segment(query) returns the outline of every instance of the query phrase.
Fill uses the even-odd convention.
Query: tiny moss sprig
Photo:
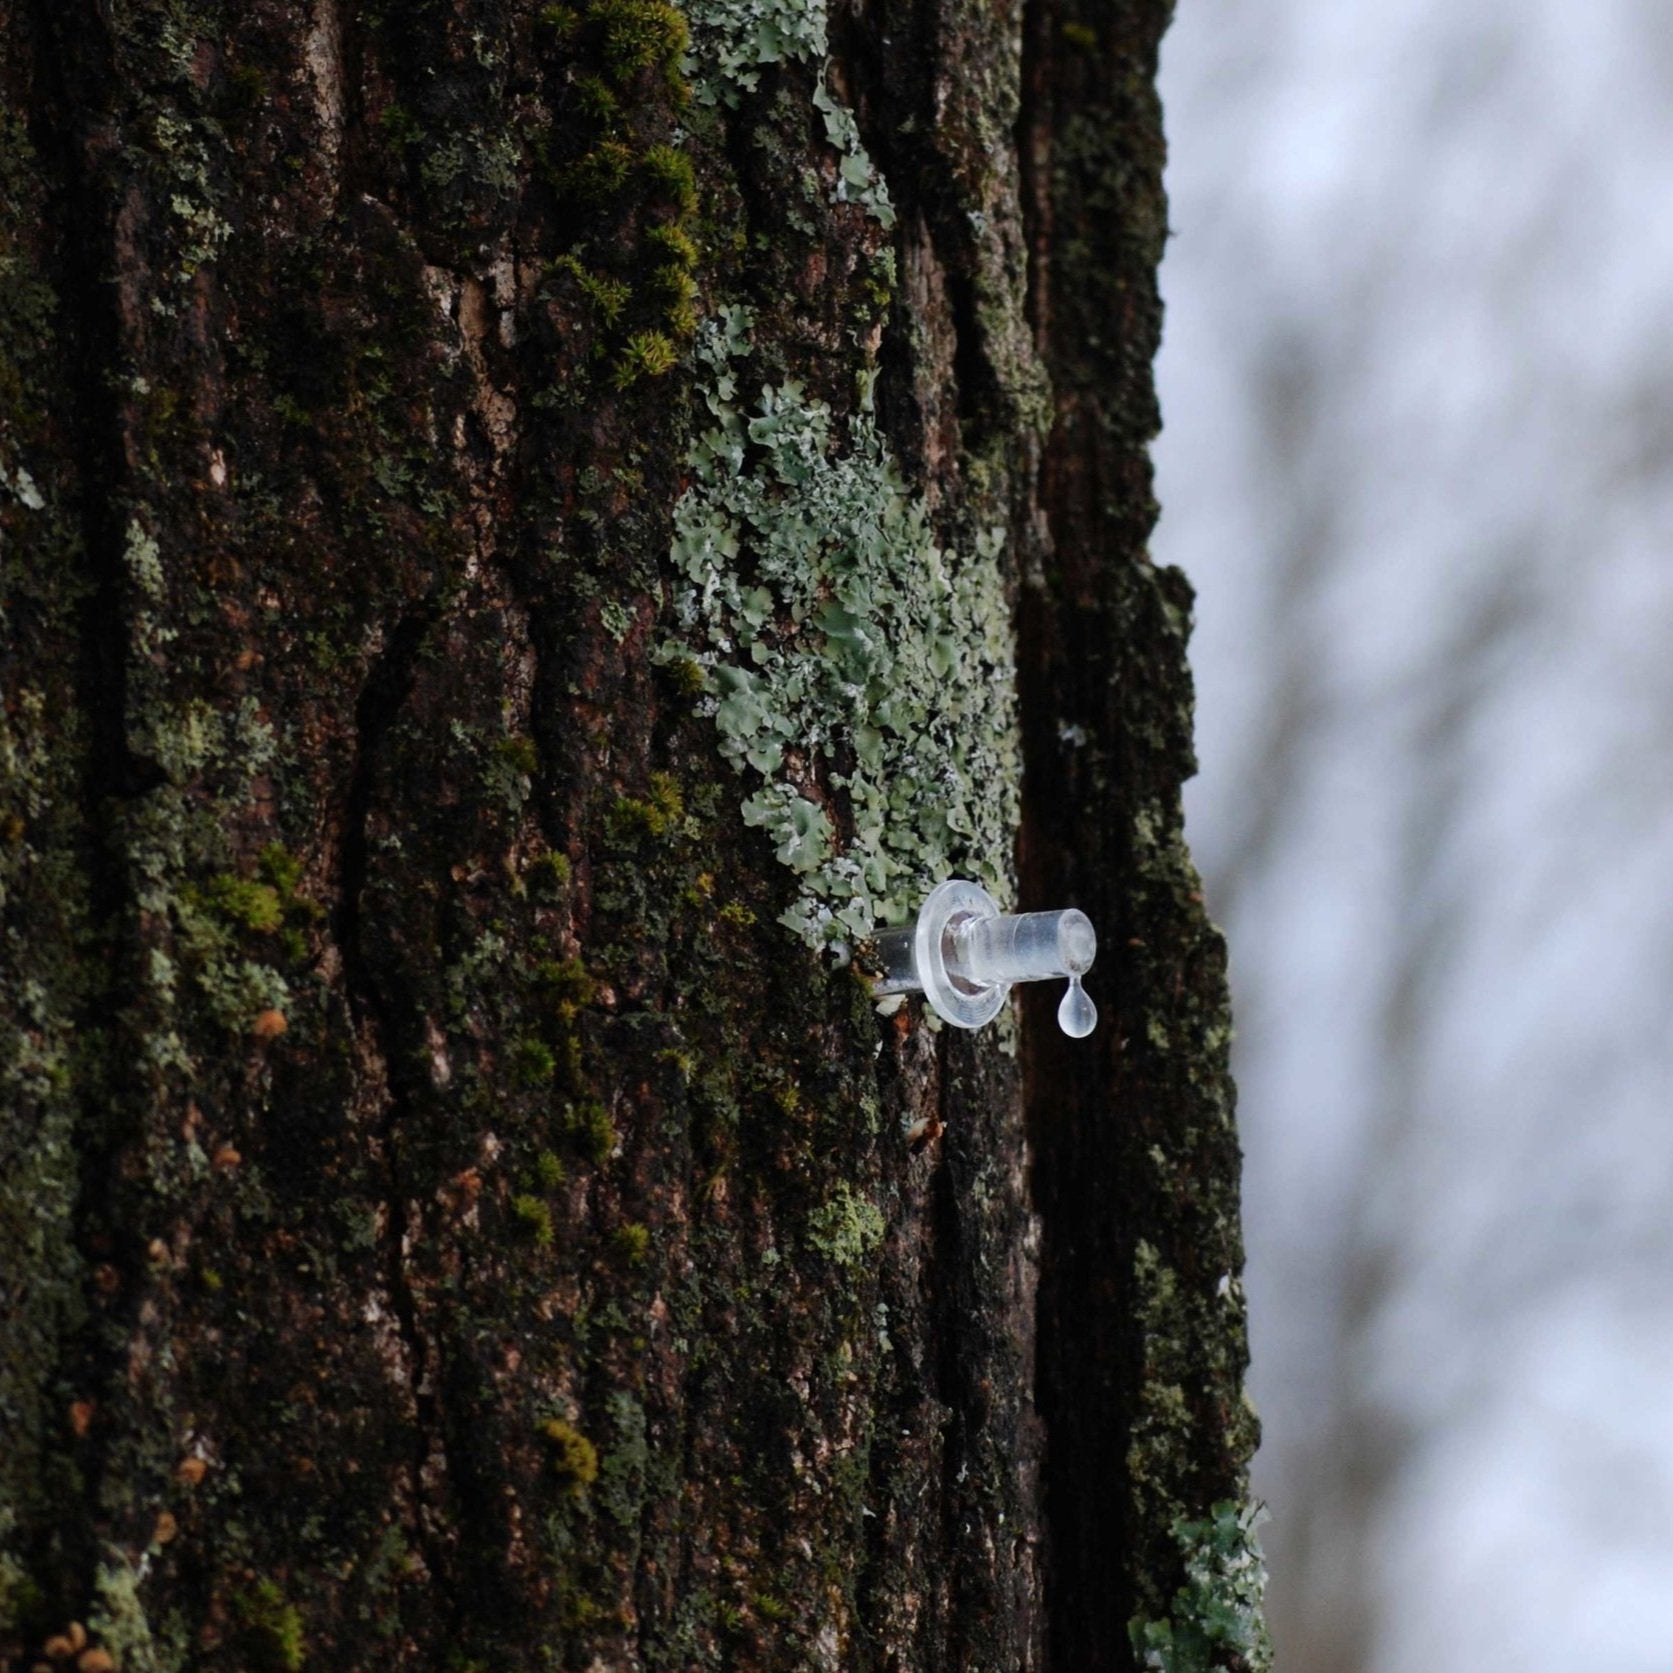
[[[579,1497],[597,1480],[599,1471],[598,1453],[594,1445],[577,1427],[562,1419],[552,1418],[540,1423],[539,1430],[546,1445],[551,1471],[565,1486],[571,1496]]]
[[[605,40],[604,56],[609,72],[618,85],[625,86],[644,73],[655,71],[671,89],[684,90],[680,67],[689,43],[688,27],[682,12],[660,0],[594,0],[587,13],[588,18],[602,26]]]
[[[270,1579],[261,1579],[236,1599],[235,1610],[240,1626],[241,1646],[251,1666],[265,1673],[298,1673],[305,1664],[306,1657],[301,1614],[295,1605],[286,1600],[278,1585]]]
[[[624,1264],[631,1267],[638,1267],[644,1264],[649,1253],[650,1233],[646,1226],[635,1221],[617,1226],[610,1235],[610,1247],[615,1256]]]
[[[602,1166],[613,1153],[617,1139],[616,1130],[607,1109],[598,1100],[589,1100],[566,1109],[563,1120],[563,1134],[576,1152],[595,1165]]]
[[[549,1206],[533,1193],[521,1193],[512,1198],[511,1209],[513,1219],[520,1233],[539,1248],[549,1248],[555,1241],[555,1230]]]
[[[611,374],[611,380],[617,389],[624,389],[645,377],[659,377],[671,370],[678,362],[678,353],[672,341],[660,331],[635,332],[623,346]]]
[[[536,145],[545,177],[564,201],[574,243],[548,267],[542,293],[583,326],[583,356],[617,392],[664,376],[676,366],[697,325],[696,179],[691,159],[679,144],[678,116],[691,95],[683,72],[689,41],[686,17],[663,0],[592,0],[582,8],[550,7],[541,15],[549,37],[568,57],[562,82],[584,118],[579,136],[554,136]]]

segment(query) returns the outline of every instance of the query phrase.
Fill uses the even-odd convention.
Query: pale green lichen
[[[629,1393],[618,1390],[607,1397],[606,1403],[615,1441],[599,1465],[596,1495],[600,1508],[624,1529],[637,1528],[643,1513],[645,1482],[650,1455],[647,1420],[642,1405]]]
[[[110,1653],[123,1673],[171,1673],[185,1666],[189,1655],[188,1631],[178,1612],[170,1612],[160,1624],[152,1621],[139,1593],[144,1573],[114,1547],[107,1547],[107,1560],[101,1564],[95,1577],[95,1597],[87,1622],[100,1645]]]
[[[1176,1594],[1167,1620],[1155,1621],[1136,1616],[1128,1629],[1142,1667],[1155,1673],[1271,1673],[1272,1653],[1263,1615],[1265,1569],[1256,1533],[1261,1512],[1226,1501],[1214,1505],[1205,1521],[1178,1520],[1172,1528],[1185,1562],[1186,1581]]]
[[[128,748],[160,769],[162,783],[131,805],[126,826],[127,855],[138,909],[156,926],[173,924],[173,940],[147,950],[138,997],[159,1007],[142,1049],[154,1069],[191,1074],[193,1065],[180,1033],[165,1020],[176,1018],[186,974],[216,1023],[239,1033],[262,1011],[290,1012],[290,986],[275,961],[254,957],[247,936],[277,929],[265,909],[275,879],[243,879],[228,868],[225,809],[242,805],[280,754],[280,742],[259,701],[251,695],[229,704],[179,694],[172,672],[178,634],[159,607],[174,594],[192,599],[191,582],[175,571],[143,518],[128,523],[122,555],[136,603],[131,626],[126,725]],[[219,791],[217,810],[202,805],[206,785]]]
[[[1001,570],[1002,530],[984,530],[962,554],[937,544],[925,502],[903,482],[866,401],[845,425],[794,381],[763,387],[753,403],[741,398],[737,365],[749,348],[750,314],[733,306],[706,323],[697,350],[704,399],[713,421],[690,452],[693,483],[676,508],[673,561],[684,582],[676,603],[690,645],[667,654],[696,656],[706,675],[724,756],[763,782],[744,804],[745,823],[765,829],[802,888],[782,920],[812,944],[843,944],[908,917],[932,887],[948,875],[970,875],[1008,896],[1019,770],[1011,621]],[[846,795],[846,817],[830,812],[828,790]]]
[[[691,32],[691,48],[683,68],[700,103],[738,105],[740,91],[754,90],[759,84],[761,66],[786,61],[823,60],[828,49],[824,0],[688,0],[684,9]]]
[[[881,1246],[886,1230],[886,1222],[876,1206],[844,1184],[839,1184],[833,1197],[812,1212],[808,1221],[808,1240],[814,1248],[834,1263],[849,1268],[859,1267]]]
[[[690,27],[690,49],[681,66],[699,104],[737,107],[742,93],[758,87],[762,66],[789,61],[818,65],[813,101],[823,117],[827,138],[842,157],[832,200],[861,202],[885,229],[892,228],[896,217],[886,184],[864,149],[852,111],[832,94],[827,84],[828,48],[825,0],[687,0],[684,10]]]
[[[137,589],[148,599],[156,600],[163,597],[165,590],[165,579],[158,542],[136,521],[130,523],[126,532],[124,551],[124,563]]]
[[[219,140],[207,126],[166,110],[154,116],[151,135],[155,151],[168,162],[179,188],[169,195],[169,205],[175,220],[177,265],[174,276],[177,283],[187,284],[200,268],[216,260],[234,230],[213,205],[212,162]],[[154,312],[170,314],[174,308],[160,293],[151,298]]]
[[[827,139],[841,155],[837,182],[832,192],[833,202],[853,201],[862,204],[886,231],[895,225],[896,215],[885,182],[864,148],[853,111],[830,92],[822,72],[814,90],[813,102],[823,116]]]
[[[0,459],[0,490],[9,494],[28,510],[41,510],[45,508],[45,500],[29,471],[19,464],[9,468],[4,461]]]

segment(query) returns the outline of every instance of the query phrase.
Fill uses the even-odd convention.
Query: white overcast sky
[[[1200,777],[1188,790],[1188,829],[1233,956],[1257,1398],[1268,1428],[1256,1484],[1274,1511],[1266,1532],[1283,1673],[1663,1673],[1673,1665],[1673,670],[1673,0],[1182,0],[1163,57],[1173,235],[1166,259],[1157,560],[1183,566],[1197,586]]]

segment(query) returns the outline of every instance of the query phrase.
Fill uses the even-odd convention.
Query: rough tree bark
[[[1181,840],[1179,785],[1191,769],[1186,584],[1147,562],[1163,144],[1152,78],[1166,0],[694,1],[683,15],[653,0],[0,0],[1,1065],[0,1657],[58,1668],[1125,1668],[1253,1665],[1236,1191],[1223,961]],[[1063,1041],[1044,997],[974,1037],[875,1011],[845,956],[940,873],[977,870],[1029,906],[1082,904],[1102,932],[1096,1036]]]

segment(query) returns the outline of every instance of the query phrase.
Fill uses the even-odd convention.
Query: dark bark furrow
[[[386,1180],[382,1205],[385,1283],[403,1347],[414,1418],[410,1446],[412,1532],[434,1587],[442,1593],[437,1613],[452,1624],[457,1622],[458,1601],[452,1590],[447,1544],[440,1532],[448,1520],[449,1504],[430,1477],[432,1456],[447,1457],[446,1425],[438,1403],[436,1352],[421,1327],[406,1251],[422,1230],[423,1210],[402,1176],[403,1123],[412,1111],[409,996],[389,983],[389,969],[367,947],[363,918],[368,880],[368,831],[375,813],[388,820],[391,810],[378,804],[378,777],[389,736],[411,698],[417,662],[445,607],[436,599],[405,614],[365,674],[356,705],[352,759],[344,802],[333,936],[342,959],[347,1006],[369,1045],[366,1055],[382,1082],[375,1146]]]

